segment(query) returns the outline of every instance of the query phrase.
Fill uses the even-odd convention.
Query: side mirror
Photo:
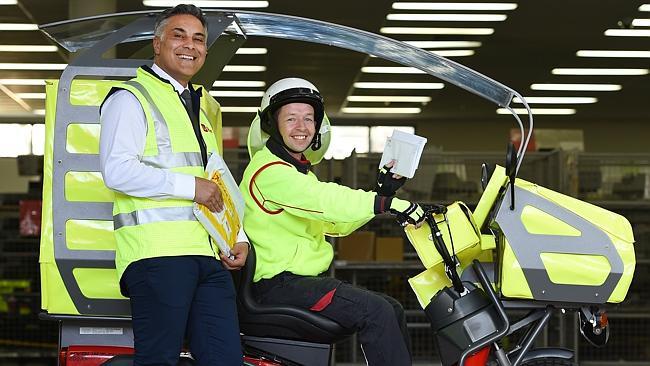
[[[483,163],[481,166],[481,185],[483,190],[485,190],[494,171],[496,166],[493,164]]]
[[[515,182],[517,171],[517,154],[513,143],[509,143],[507,147],[506,159],[505,168],[506,174],[509,178],[511,197],[510,210],[514,210],[515,206]]]

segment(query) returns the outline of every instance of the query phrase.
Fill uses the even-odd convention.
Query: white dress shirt
[[[193,200],[195,193],[195,176],[149,166],[140,161],[143,155],[147,131],[147,123],[144,111],[139,101],[132,93],[125,90],[119,90],[111,95],[103,104],[100,113],[100,121],[101,125],[99,157],[101,171],[105,185],[109,188],[131,196],[159,200],[173,198]],[[171,83],[180,95],[186,88],[155,64],[151,68],[157,75]],[[249,242],[242,228],[239,232],[237,241]]]

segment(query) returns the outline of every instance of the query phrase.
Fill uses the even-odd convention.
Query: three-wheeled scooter
[[[635,263],[630,222],[618,215],[515,177],[525,154],[525,141],[516,153],[512,148],[503,167],[483,167],[483,194],[473,213],[462,203],[429,208],[426,226],[404,228],[427,270],[409,281],[431,322],[444,365],[569,365],[573,357],[570,350],[532,348],[533,342],[554,311],[565,309],[580,311],[581,329],[586,338],[598,346],[607,341],[608,329],[604,304],[623,301],[631,281]],[[146,11],[99,16],[43,25],[41,29],[64,48],[79,55],[65,68],[60,79],[46,82],[46,136],[41,247],[40,256],[43,319],[59,322],[59,365],[130,365],[133,342],[128,300],[120,295],[114,263],[115,249],[112,218],[113,193],[103,185],[98,159],[99,105],[111,87],[135,75],[136,67],[152,64],[150,41],[156,13]],[[382,36],[334,24],[290,16],[252,12],[207,10],[209,52],[204,68],[195,78],[196,83],[210,87],[233,56],[249,37],[267,37],[323,44],[360,52],[420,70],[511,110],[524,133],[523,125],[509,105],[517,92],[471,69],[427,51]],[[351,333],[336,323],[313,312],[286,306],[263,306],[254,302],[250,286],[255,265],[255,252],[251,251],[245,268],[237,280],[240,322],[246,365],[296,365],[329,366],[334,343]],[[137,45],[128,58],[103,58],[106,51],[123,44]],[[501,348],[501,339],[523,329],[526,333],[512,349]],[[529,309],[529,315],[514,321],[506,315],[505,308]],[[191,364],[191,355],[182,355],[180,364]],[[221,124],[214,131],[221,142]],[[220,113],[218,105],[207,113]],[[530,113],[528,138],[533,127]]]

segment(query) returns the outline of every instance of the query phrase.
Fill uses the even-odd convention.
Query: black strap
[[[431,230],[432,239],[434,246],[442,258],[445,265],[445,272],[447,276],[451,281],[455,290],[458,294],[462,294],[466,290],[456,270],[456,263],[450,254],[444,242],[441,231],[435,220],[432,212],[425,212],[425,219]]]
[[[198,114],[194,107],[191,94],[189,90],[185,89],[180,95],[184,103],[185,108],[190,118],[195,135],[199,144],[200,149],[204,168],[207,164],[207,150],[205,142],[201,133],[199,119]]]

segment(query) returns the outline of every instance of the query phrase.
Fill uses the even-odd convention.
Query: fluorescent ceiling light
[[[432,98],[427,96],[348,96],[347,100],[351,102],[385,102],[383,103],[392,102],[405,102],[422,103],[426,103],[430,102]]]
[[[580,50],[575,54],[579,57],[605,57],[628,58],[650,58],[650,51],[632,51],[610,50]]]
[[[248,91],[233,90],[229,90],[221,91],[223,90],[216,91],[218,90],[213,90],[209,92],[211,96],[220,97],[262,97],[265,93],[262,91]]]
[[[266,54],[267,52],[267,48],[239,48],[236,52],[236,54],[243,54],[247,55],[258,54]]]
[[[604,35],[609,36],[617,36],[638,37],[650,37],[650,30],[644,29],[607,29],[604,33]]]
[[[495,11],[513,10],[517,8],[517,3],[465,3],[443,2],[396,2],[392,4],[393,9],[412,10],[490,10]]]
[[[401,74],[422,74],[426,72],[413,67],[362,67],[360,72],[367,73],[378,73]]]
[[[475,54],[475,50],[437,50],[433,51],[430,51],[430,52],[443,57],[454,57],[471,56]]]
[[[650,12],[650,4],[644,4],[640,6],[638,10],[640,11],[649,12]]]
[[[238,80],[216,80],[213,85],[215,87],[263,87],[266,85],[264,81],[260,81]]]
[[[599,100],[594,97],[524,97],[527,103],[532,104],[590,104],[595,103]],[[515,97],[513,100],[514,103],[518,103],[522,104],[521,98]]]
[[[427,34],[450,35],[490,35],[494,33],[494,28],[441,28],[407,27],[382,27],[379,32],[386,34]]]
[[[0,5],[15,5],[17,4],[17,0],[0,0]]]
[[[38,30],[38,26],[36,24],[22,23],[0,23],[0,30],[5,31],[29,31]]]
[[[355,88],[366,89],[422,89],[431,90],[442,89],[445,85],[442,83],[430,83],[422,82],[418,83],[400,82],[355,82],[354,85]]]
[[[0,52],[55,52],[59,49],[53,45],[0,45]]]
[[[33,114],[40,115],[45,115],[45,109],[33,109],[32,112]]]
[[[21,98],[22,99],[45,99],[46,96],[45,93],[15,93],[17,97]]]
[[[349,113],[353,114],[356,113],[379,114],[416,114],[421,112],[421,108],[397,108],[379,107],[375,108],[369,107],[345,107],[340,110],[344,113]]]
[[[63,70],[68,64],[48,63],[0,63],[0,69],[5,70]]]
[[[223,71],[226,72],[263,72],[267,69],[266,68],[265,66],[255,65],[228,65],[224,67]]]
[[[221,1],[201,0],[197,1],[187,0],[143,0],[143,5],[153,7],[173,7],[181,3],[193,4],[202,8],[265,8],[269,6],[269,1]]]
[[[645,27],[650,27],[650,19],[644,19],[636,18],[638,19],[633,19],[632,24],[632,26]]]
[[[530,88],[533,90],[550,90],[573,91],[618,91],[622,89],[621,85],[615,84],[548,84],[538,83],[536,84],[532,84]]]
[[[607,75],[614,75],[618,76],[625,75],[647,75],[650,71],[649,69],[635,68],[556,68],[552,70],[552,74],[557,75],[596,75],[600,76]]]
[[[532,108],[531,111],[533,115],[571,115],[576,113],[576,109],[564,108]],[[509,109],[503,108],[498,108],[496,112],[502,115],[510,115],[512,114]],[[516,114],[522,114],[527,115],[528,113],[527,109],[523,108],[512,108]]]
[[[402,21],[502,21],[506,20],[507,16],[503,14],[425,14],[420,13],[416,14],[387,14],[387,20]]]
[[[253,113],[257,112],[259,108],[257,107],[251,107],[231,106],[222,106],[221,108],[221,112],[245,113]]]
[[[404,42],[413,46],[425,49],[434,48],[460,48],[479,47],[482,45],[481,42],[473,41],[406,41]]]
[[[45,80],[43,79],[0,79],[0,84],[9,85],[23,85],[38,86],[45,85]]]

